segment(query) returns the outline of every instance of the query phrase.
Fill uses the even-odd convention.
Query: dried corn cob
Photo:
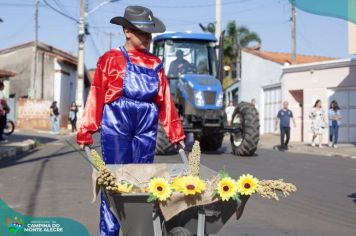
[[[200,148],[199,141],[195,141],[194,145],[193,146],[192,151],[189,155],[189,175],[198,176],[200,175],[200,163],[201,153]]]

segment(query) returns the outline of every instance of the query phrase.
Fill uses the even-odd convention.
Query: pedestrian
[[[9,141],[3,137],[4,130],[6,126],[7,120],[7,115],[10,111],[10,109],[6,101],[5,95],[4,95],[3,91],[5,87],[3,81],[0,80],[0,141],[1,143],[5,143]]]
[[[328,112],[329,124],[329,147],[332,147],[337,148],[338,138],[338,133],[340,124],[341,116],[340,109],[338,105],[337,101],[333,100],[330,104],[330,107]]]
[[[278,121],[280,121],[280,137],[281,149],[288,150],[288,146],[290,138],[290,130],[291,132],[290,123],[290,119],[292,119],[295,128],[296,126],[296,125],[294,117],[292,111],[288,109],[289,103],[286,101],[283,102],[283,107],[282,109],[278,111],[275,124],[275,129],[277,130],[278,125]],[[286,140],[285,138],[286,136]]]
[[[257,110],[258,110],[258,106],[256,104],[256,100],[254,97],[252,100],[251,98],[251,103],[256,109]]]
[[[229,104],[225,109],[225,111],[227,119],[228,124],[231,125],[232,119],[233,114],[235,110],[235,105],[234,107],[233,102],[229,102]]]
[[[322,104],[320,99],[317,99],[313,107],[309,116],[309,117],[312,121],[311,126],[311,130],[313,134],[312,139],[312,144],[310,144],[314,147],[316,146],[315,141],[318,136],[319,138],[319,148],[322,148],[322,145],[323,133],[326,126],[326,121],[325,112],[322,108]]]
[[[57,101],[53,101],[50,107],[50,117],[52,129],[53,134],[59,134],[60,127],[59,122],[59,110],[57,106]]]
[[[168,82],[160,59],[148,52],[153,33],[165,32],[165,26],[158,18],[154,17],[150,9],[139,6],[128,6],[125,10],[124,17],[113,17],[110,22],[122,26],[126,40],[125,45],[119,49],[113,49],[107,52],[99,58],[96,70],[84,111],[81,125],[77,133],[77,143],[82,147],[93,143],[92,134],[97,132],[101,123],[101,144],[103,160],[107,164],[149,163],[153,162],[157,136],[158,120],[162,124],[171,143],[184,148],[184,130],[172,99]],[[113,236],[119,234],[120,226],[118,220],[111,212],[104,195],[101,193],[100,226],[100,235]]]
[[[76,124],[77,122],[77,118],[78,108],[75,102],[73,101],[70,108],[69,115],[69,120],[71,124],[72,129],[72,133],[76,132],[77,130]]]

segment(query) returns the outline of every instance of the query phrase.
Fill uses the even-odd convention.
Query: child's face
[[[124,31],[126,38],[133,47],[137,49],[148,49],[150,45],[152,39],[152,35],[149,33],[147,33],[140,31],[127,28],[125,28]]]

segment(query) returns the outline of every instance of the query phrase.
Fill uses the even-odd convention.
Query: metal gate
[[[265,88],[264,91],[264,115],[263,119],[264,123],[264,133],[276,133],[275,126],[275,119],[279,110],[280,108],[281,110],[281,87],[279,86],[277,87],[269,88]],[[277,131],[278,133],[278,128]]]
[[[339,130],[339,142],[348,143],[356,143],[356,89],[345,89],[341,90],[330,90],[329,103],[333,100],[337,101],[340,108],[341,116],[342,116],[341,123]]]

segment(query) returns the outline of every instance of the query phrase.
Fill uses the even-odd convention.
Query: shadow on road
[[[347,196],[352,199],[355,204],[356,204],[356,193],[353,193]]]
[[[12,166],[23,164],[34,162],[51,159],[54,158],[61,156],[63,156],[67,154],[70,154],[78,151],[74,150],[69,151],[65,152],[62,152],[44,156],[42,156],[26,160],[21,160],[23,159],[34,153],[38,151],[36,149],[26,154],[20,155],[17,156],[5,161],[1,163],[0,169]]]
[[[35,185],[34,186],[32,189],[32,191],[29,195],[29,199],[26,211],[27,216],[28,215],[32,215],[34,214],[36,210],[36,206],[38,205],[37,200],[38,194],[40,191],[42,185],[43,179],[44,170],[46,165],[48,161],[48,158],[41,163],[41,165],[38,170],[36,178],[34,180]]]
[[[47,136],[35,135],[13,134],[11,135],[6,137],[9,141],[10,147],[12,142],[20,142],[25,140],[30,139],[36,140],[43,144],[45,144],[56,141],[59,139],[54,136],[53,138]]]

